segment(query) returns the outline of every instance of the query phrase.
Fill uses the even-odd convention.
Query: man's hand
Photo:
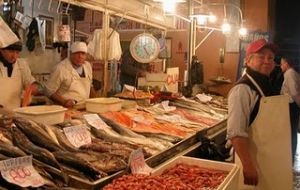
[[[256,168],[256,167],[251,164],[245,164],[243,167],[244,184],[249,185],[255,185],[255,187],[258,183],[258,174]]]
[[[69,99],[65,101],[63,105],[65,107],[69,108],[73,108],[73,107],[76,103],[76,101],[71,99]]]

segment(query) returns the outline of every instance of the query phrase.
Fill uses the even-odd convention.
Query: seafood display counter
[[[175,144],[175,145],[157,154],[150,157],[145,160],[150,167],[155,168],[168,162],[173,159],[184,155],[194,150],[200,146],[199,137],[206,136],[213,139],[216,138],[221,138],[225,135],[226,131],[226,120],[224,120],[208,129],[204,129]],[[114,174],[103,178],[96,181],[92,182],[75,177],[72,177],[70,184],[71,187],[79,187],[84,189],[88,189],[92,190],[101,188],[110,183],[115,179],[129,173],[129,168],[125,169]]]
[[[67,110],[65,114],[65,122],[54,125],[48,125],[26,118],[17,116],[13,116],[12,121],[15,124],[9,127],[1,126],[0,158],[4,161],[18,157],[32,157],[32,166],[43,178],[46,187],[63,189],[65,187],[69,187],[83,189],[99,189],[112,182],[112,180],[129,173],[128,161],[133,151],[138,149],[142,151],[145,157],[146,162],[150,167],[155,168],[171,159],[182,155],[193,146],[199,142],[199,138],[205,136],[209,136],[213,138],[222,137],[226,126],[226,109],[215,102],[203,104],[193,100],[178,99],[170,102],[165,102],[147,107],[138,107],[138,109],[123,109],[119,111],[109,111],[97,114],[84,111]]]

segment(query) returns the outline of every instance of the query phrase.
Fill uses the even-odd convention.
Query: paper
[[[8,46],[20,40],[18,38],[16,35],[9,27],[2,18],[1,16],[0,18],[0,37],[1,35],[0,42],[0,48],[3,48]]]
[[[160,120],[167,121],[173,123],[182,123],[182,119],[180,115],[176,115],[176,114],[174,115],[161,115],[155,116],[155,118]]]
[[[23,157],[13,158],[5,160],[0,162],[0,166],[1,174],[4,179],[10,183],[12,183],[22,187],[30,187],[28,186],[35,187],[39,187],[44,185],[45,184],[44,180],[40,175],[34,168],[32,165],[32,156],[25,156]]]
[[[201,102],[206,103],[212,100],[212,97],[204,94],[197,94],[196,96]]]
[[[162,101],[161,104],[164,110],[164,111],[168,112],[176,110],[176,107],[174,106],[169,106],[169,101]]]
[[[88,124],[97,129],[103,130],[109,128],[111,128],[96,114],[85,114],[84,116],[85,120],[89,123]]]
[[[133,121],[147,125],[151,125],[152,122],[148,120],[146,120],[146,118],[140,115],[138,116],[136,116],[132,118],[133,120]]]
[[[131,171],[132,174],[147,174],[149,175],[151,173],[153,169],[148,166],[145,161],[143,152],[141,148],[138,149],[132,152],[129,158],[129,164]]]
[[[75,126],[67,127],[63,128],[65,134],[70,143],[77,148],[78,148],[83,145],[86,145],[91,143],[91,137],[90,130],[89,132],[86,125],[79,125]]]
[[[136,88],[133,86],[128,85],[124,84],[123,89],[123,93],[125,91],[129,91],[133,92],[136,91]]]

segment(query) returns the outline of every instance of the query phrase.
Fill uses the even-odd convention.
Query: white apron
[[[13,109],[17,108],[21,106],[21,102],[22,84],[22,78],[20,70],[20,68],[16,69],[16,66],[13,70],[12,76],[10,77],[0,77],[0,104],[9,109]],[[2,73],[2,76],[6,76],[7,74]],[[17,63],[16,63],[14,64],[19,64]]]
[[[241,162],[236,153],[236,163],[241,166],[240,174],[239,187],[240,190],[252,189],[259,190],[293,190],[292,158],[291,155],[291,131],[289,115],[289,98],[283,95],[279,96],[263,97],[265,96],[252,78],[252,82],[260,91],[262,96],[258,113],[250,128],[249,136],[250,144],[250,151],[253,158],[257,164],[258,168],[259,182],[257,186],[250,186],[244,185],[243,171]]]
[[[75,100],[79,102],[83,101],[89,98],[90,92],[91,83],[90,80],[87,75],[87,72],[83,71],[85,72],[85,77],[80,77],[78,73],[73,69],[72,74],[72,81],[70,86],[69,89],[61,94],[65,99],[71,99]]]

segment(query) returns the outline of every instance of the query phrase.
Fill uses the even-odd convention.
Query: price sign
[[[1,174],[4,179],[10,183],[12,183],[22,187],[30,187],[28,186],[35,187],[39,187],[44,185],[45,184],[44,180],[40,175],[34,168],[32,165],[32,156],[25,156],[23,157],[13,158],[5,160],[0,162],[0,166]]]
[[[152,172],[152,168],[151,168],[145,163],[144,156],[143,152],[141,148],[138,149],[132,152],[129,158],[129,163],[131,170],[132,173],[135,174],[148,174],[148,175]]]
[[[163,108],[163,109],[167,110],[169,107],[169,101],[162,101],[161,104]]]
[[[123,88],[123,92],[126,91],[131,91],[132,92],[136,91],[136,88],[133,86],[124,84]]]
[[[204,94],[197,94],[196,96],[201,102],[206,103],[212,100],[212,97]]]
[[[168,111],[173,111],[177,108],[174,106],[169,106],[169,101],[168,100],[166,101],[162,101],[161,104],[164,110],[165,111],[170,112]]]
[[[97,129],[104,129],[111,128],[96,114],[85,114],[84,116],[85,120],[89,123],[88,124]]]
[[[86,125],[76,125],[78,126],[66,127],[63,129],[66,136],[70,143],[77,148],[78,148],[83,145],[90,144],[91,142],[91,137],[90,130],[89,132]]]

